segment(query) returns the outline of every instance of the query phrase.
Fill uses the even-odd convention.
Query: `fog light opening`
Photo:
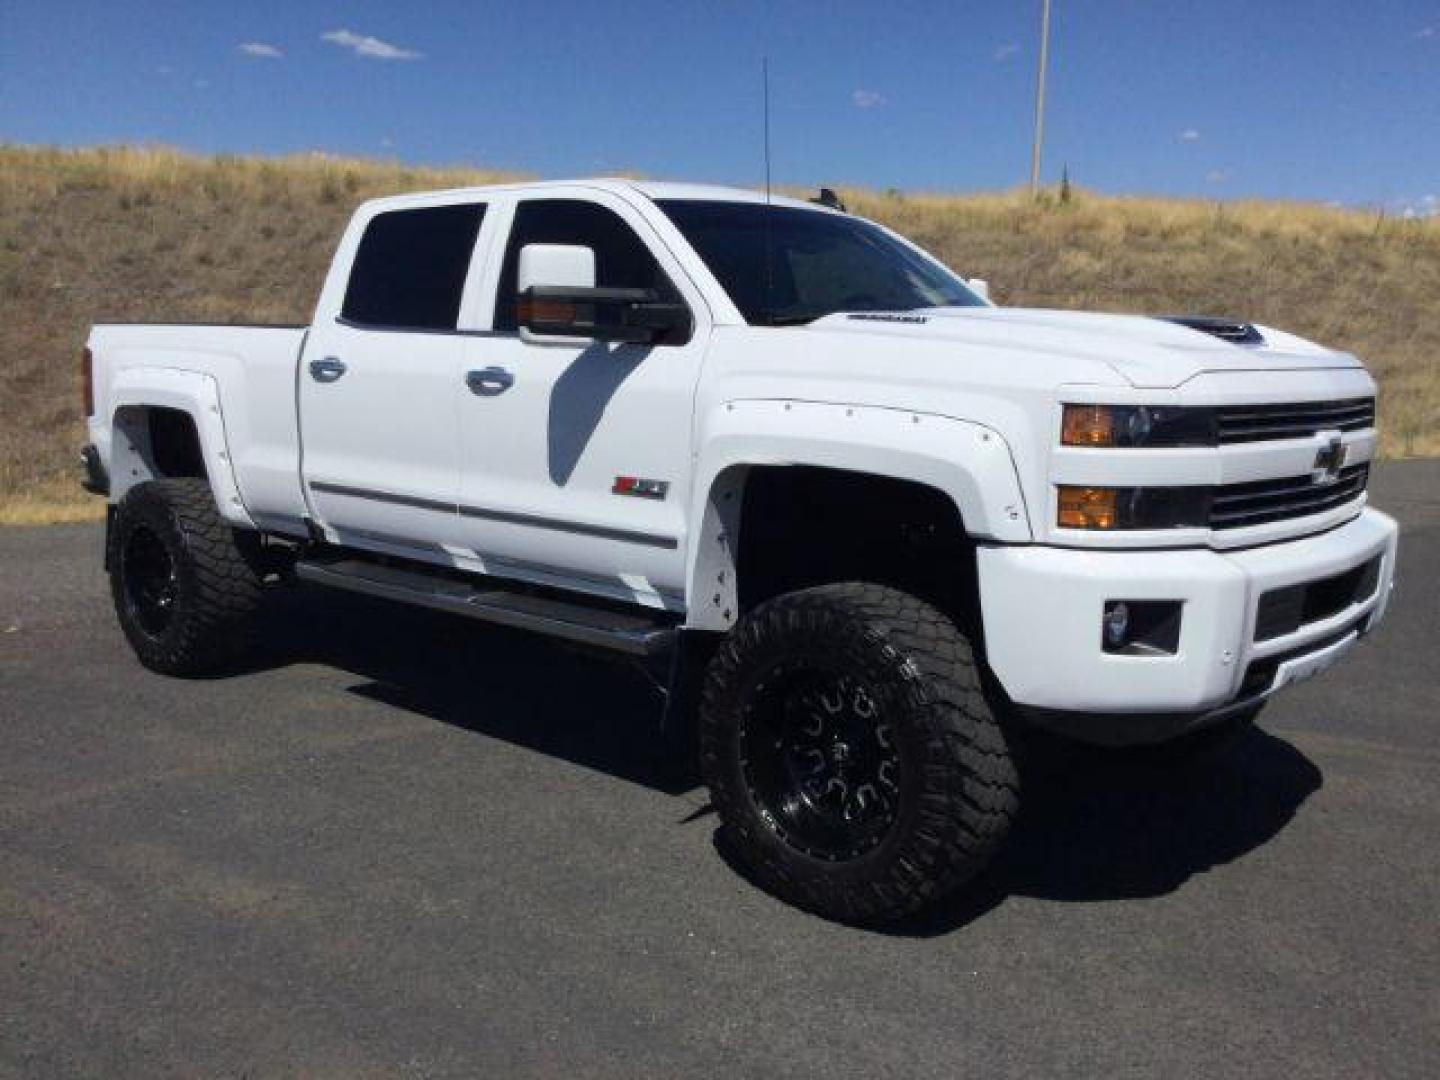
[[[1112,601],[1105,604],[1102,620],[1102,629],[1104,641],[1108,650],[1117,651],[1125,645],[1128,637],[1130,624],[1130,613],[1128,605],[1123,601]]]
[[[1101,645],[1105,653],[1133,656],[1164,657],[1177,655],[1183,615],[1183,600],[1130,600],[1108,600],[1104,602],[1101,620]]]

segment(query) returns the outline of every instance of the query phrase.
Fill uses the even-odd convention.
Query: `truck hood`
[[[1206,332],[1155,317],[1101,313],[1001,307],[933,308],[909,313],[837,313],[809,324],[808,329],[822,333],[879,335],[973,346],[1010,353],[1019,364],[1028,356],[1054,359],[1075,358],[1102,362],[1136,388],[1173,388],[1204,372],[1305,370],[1361,367],[1354,355],[1333,350],[1273,328],[1254,326],[1264,341],[1254,344],[1236,344]]]

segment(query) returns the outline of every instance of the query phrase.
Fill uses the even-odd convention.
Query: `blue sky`
[[[635,169],[654,176],[752,183],[761,178],[760,57],[770,56],[774,169],[776,181],[953,190],[1006,188],[1026,180],[1040,0],[929,3],[627,2],[494,3],[481,0],[220,3],[170,0],[0,0],[0,140],[27,143],[161,142],[193,150],[274,153],[315,150],[431,163],[485,164],[557,176]],[[1066,163],[1075,182],[1110,192],[1278,196],[1392,207],[1434,208],[1440,191],[1440,2],[1427,0],[1055,0],[1046,175],[1053,181]]]

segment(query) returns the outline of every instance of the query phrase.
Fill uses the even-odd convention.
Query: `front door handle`
[[[470,390],[478,396],[495,396],[509,389],[514,383],[514,375],[503,368],[493,366],[480,370],[472,370],[466,373],[465,381]]]
[[[327,357],[323,359],[312,360],[309,365],[310,374],[315,381],[323,383],[332,383],[339,379],[347,370],[346,364],[337,357]]]

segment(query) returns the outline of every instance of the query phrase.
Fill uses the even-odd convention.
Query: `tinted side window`
[[[426,329],[454,329],[457,325],[463,289],[473,248],[485,210],[482,204],[464,204],[386,212],[375,216],[365,229],[352,267],[342,310],[343,318],[364,325]]]
[[[596,286],[610,288],[647,288],[656,290],[663,300],[680,302],[679,294],[643,242],[617,213],[596,204],[573,200],[529,200],[518,204],[505,256],[498,291],[494,321],[495,330],[517,330],[516,301],[519,253],[525,245],[535,243],[580,245],[592,248],[596,256]]]

